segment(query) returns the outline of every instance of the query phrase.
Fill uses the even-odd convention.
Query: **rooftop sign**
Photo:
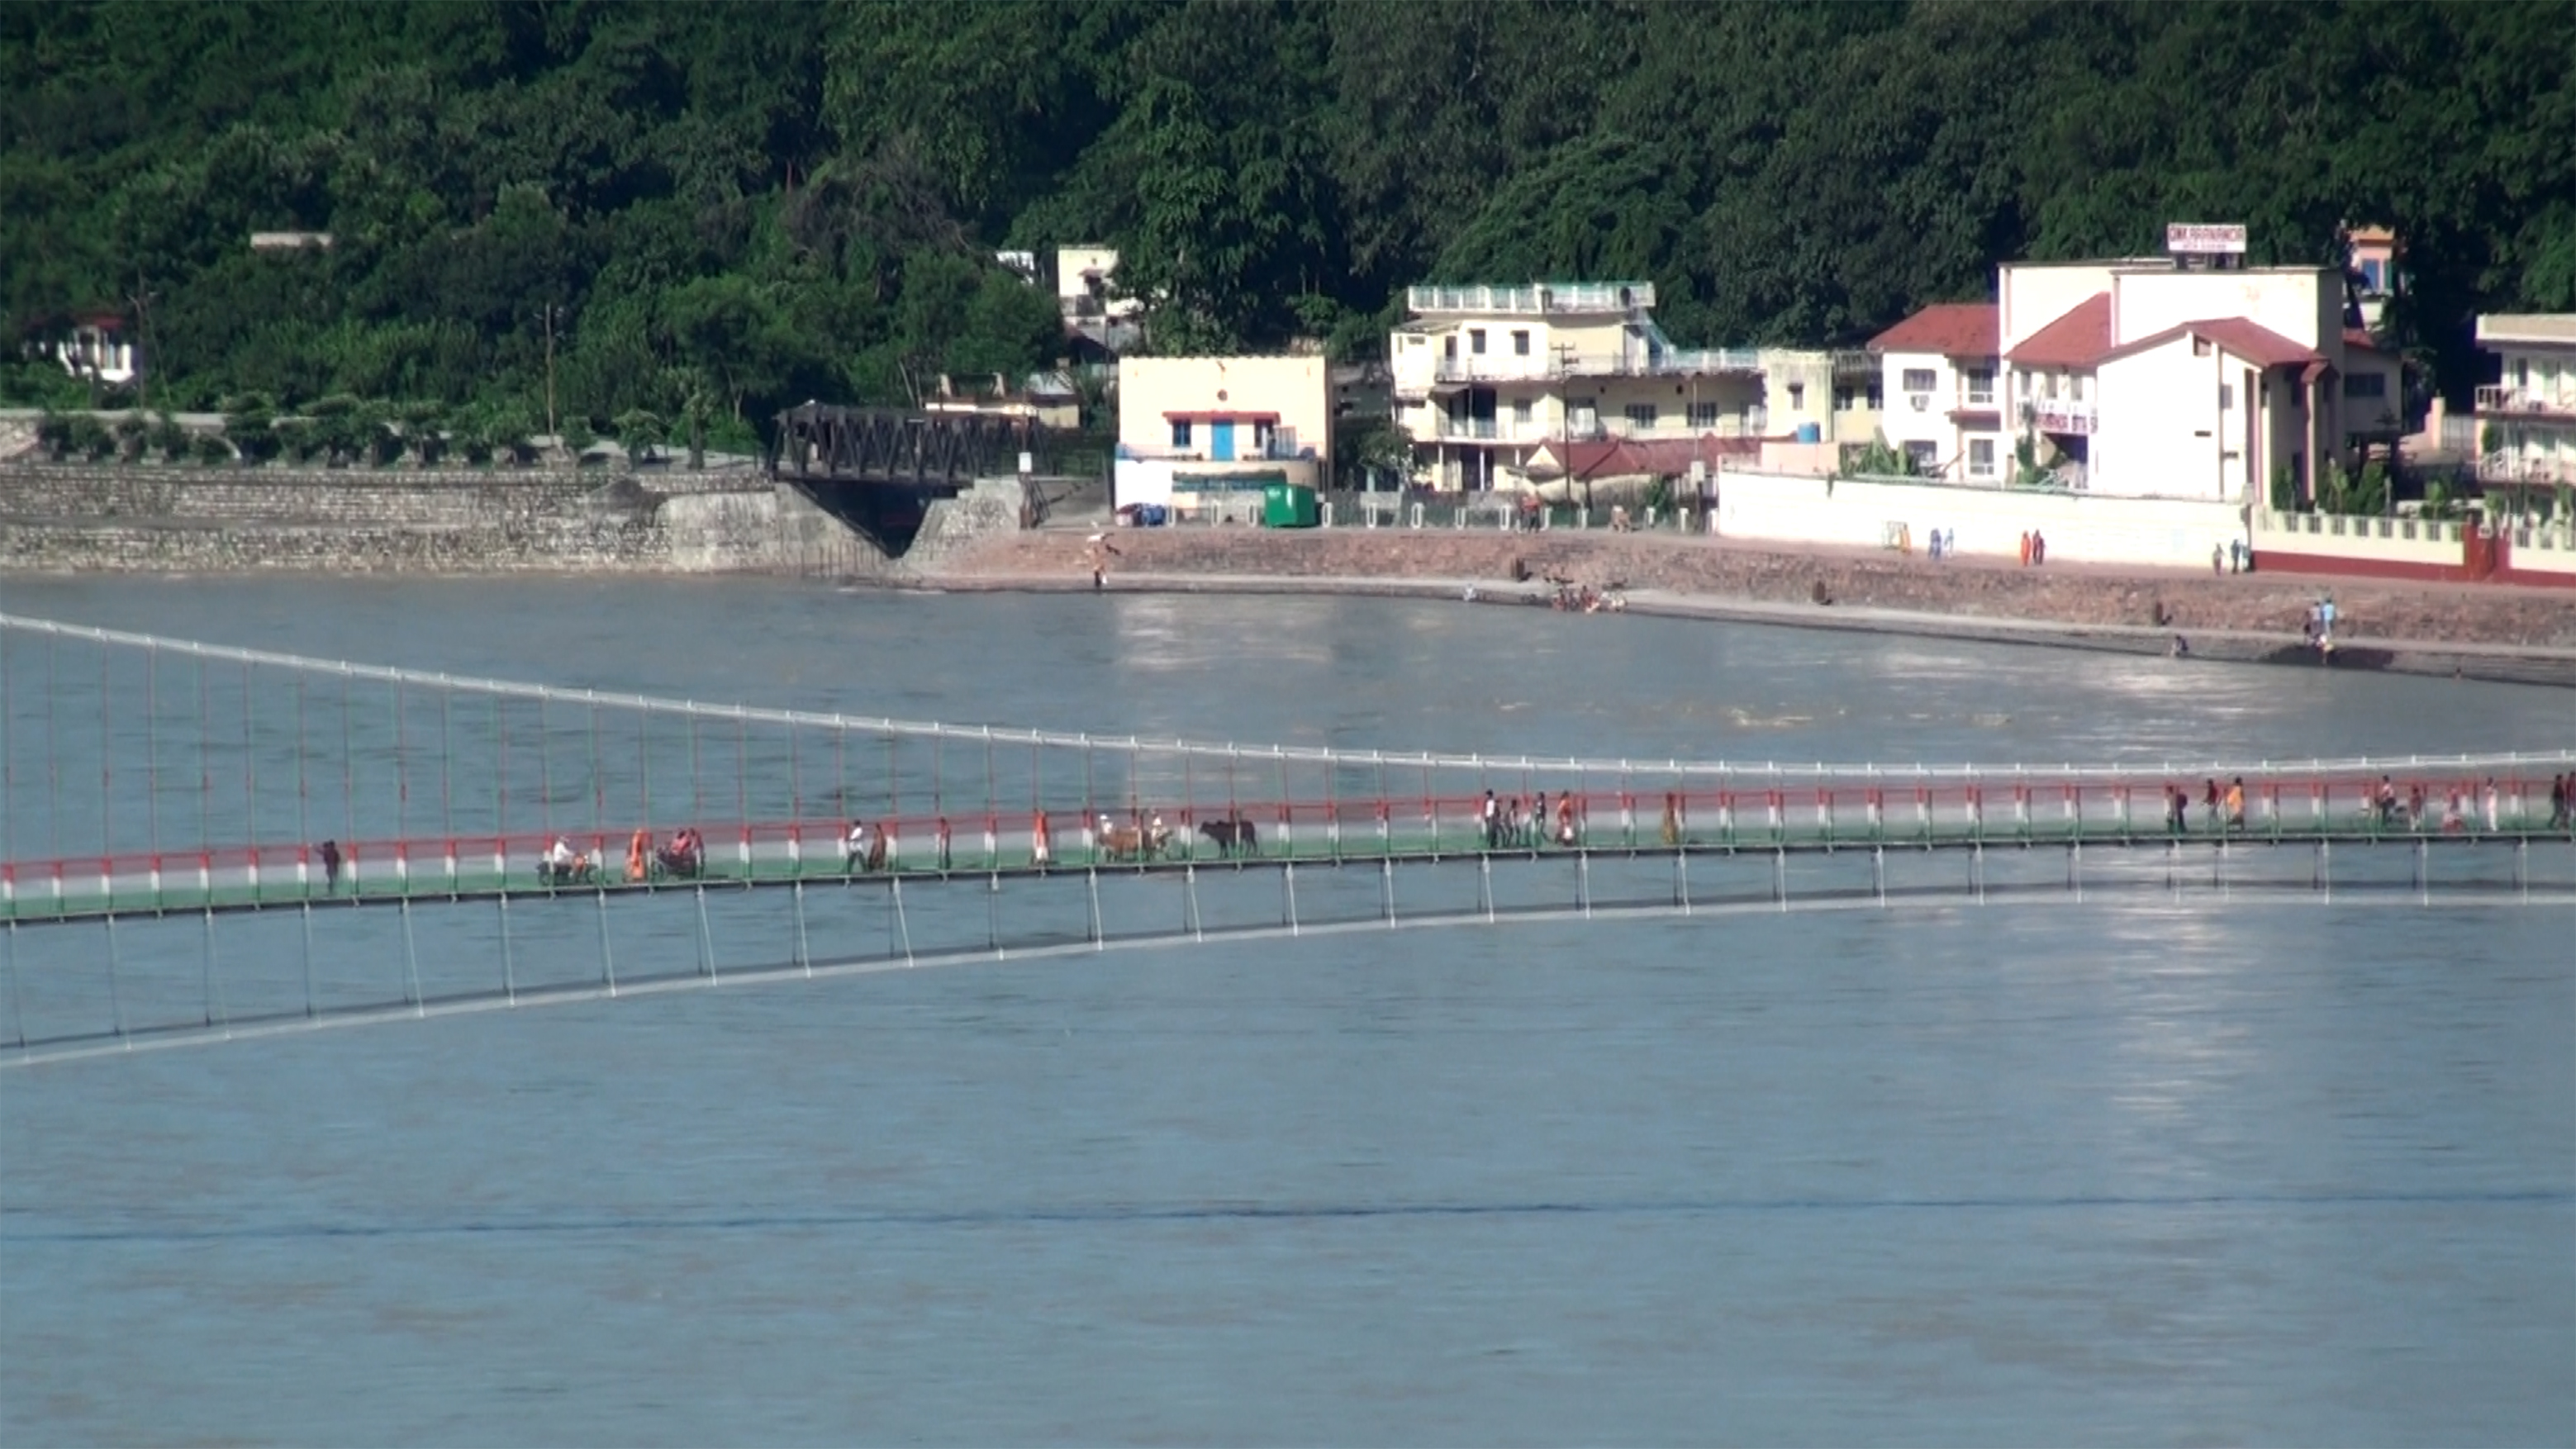
[[[2247,248],[2247,227],[2242,224],[2205,224],[2171,223],[2167,227],[2166,248],[2169,254],[2230,256],[2243,255]]]

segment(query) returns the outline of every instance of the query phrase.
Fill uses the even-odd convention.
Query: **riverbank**
[[[1624,590],[1632,614],[2031,643],[2163,656],[2179,634],[2197,659],[2319,666],[2299,631],[2309,604],[2330,593],[2338,606],[2336,666],[2576,687],[2576,598],[2548,589],[2195,573],[2054,563],[2035,569],[1970,558],[1939,561],[1882,551],[1820,549],[1796,552],[1671,535],[1338,529],[1301,531],[1210,528],[1111,531],[1110,588],[1175,592],[1329,593],[1458,599],[1503,606],[1544,606],[1554,594],[1547,577]],[[1083,528],[1052,528],[984,537],[889,583],[953,591],[1089,589],[1091,545]]]

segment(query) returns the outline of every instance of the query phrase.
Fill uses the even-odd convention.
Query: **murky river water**
[[[397,1025],[0,1073],[0,1438],[12,1442],[1100,1442],[2534,1443],[2576,1441],[2576,920],[2563,908],[2123,903],[1417,932],[1011,963]],[[1424,604],[1259,599],[882,597],[758,583],[7,581],[9,611],[374,662],[802,707],[1189,737],[1488,751],[1991,763],[2557,748],[2576,735],[2576,703],[2553,691]]]

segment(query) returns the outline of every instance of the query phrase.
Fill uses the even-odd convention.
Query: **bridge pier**
[[[411,901],[407,895],[398,903],[404,939],[408,992],[417,1017],[424,1013],[423,993],[420,984],[415,935],[412,918]]]
[[[1381,860],[1382,874],[1382,891],[1384,919],[1391,927],[1397,921],[1393,864],[1392,857]]]
[[[609,996],[613,999],[617,994],[617,986],[614,972],[607,909],[607,895],[604,889],[594,893],[598,908],[599,936],[603,969],[603,979]],[[801,936],[801,920],[800,916],[800,940]]]
[[[496,897],[499,914],[499,929],[506,998],[512,1005],[516,1005],[514,953],[509,923],[508,896],[505,891]],[[308,1015],[309,1007],[310,986],[308,977]]]
[[[315,1015],[312,955],[312,916],[311,903],[309,898],[300,903],[302,945],[301,949],[304,991],[304,1015],[310,1021]]]
[[[718,977],[712,945],[711,929],[706,908],[706,893],[702,880],[693,887],[699,931],[698,939],[706,976],[710,984],[718,984]]]
[[[909,935],[908,920],[903,901],[899,876],[889,876],[889,882],[895,923],[900,939],[904,960],[908,967],[915,964],[915,955]]]
[[[1105,949],[1105,943],[1098,889],[1098,871],[1096,865],[1086,869],[1086,879],[1088,884],[1090,940],[1095,950]]]
[[[0,951],[5,951],[17,1036],[16,1045],[23,1050],[27,1046],[26,1023],[23,995],[20,984],[17,944],[18,923],[13,916],[7,923],[5,938],[0,940]]]
[[[121,993],[119,981],[119,953],[116,936],[116,917],[112,914],[106,917],[107,960],[106,965],[115,1035],[121,1042],[127,1039],[127,1028],[121,1002]]]

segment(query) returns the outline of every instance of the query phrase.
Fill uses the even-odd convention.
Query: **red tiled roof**
[[[1955,425],[1970,431],[1993,431],[2000,427],[2001,415],[1998,410],[1990,408],[1974,409],[1953,409],[1946,416]]]
[[[1927,353],[1950,357],[1983,357],[1997,354],[1999,334],[1998,309],[1994,303],[1962,303],[1931,305],[1871,339],[1867,350],[1880,353],[1893,352]]]
[[[1684,477],[1693,461],[1706,463],[1713,473],[1723,457],[1759,457],[1762,438],[1706,435],[1696,438],[1649,440],[1615,439],[1576,441],[1545,444],[1544,449],[1562,464],[1565,476],[1575,480],[1636,475]]]
[[[2186,336],[2204,338],[2232,354],[2263,367],[2322,362],[2320,354],[2288,338],[2241,317],[2190,321],[2112,349],[2098,360],[2106,362],[2150,351]]]
[[[2006,355],[2017,366],[2091,368],[2113,347],[2112,302],[2109,292],[2101,292],[2088,299],[2024,339]]]

